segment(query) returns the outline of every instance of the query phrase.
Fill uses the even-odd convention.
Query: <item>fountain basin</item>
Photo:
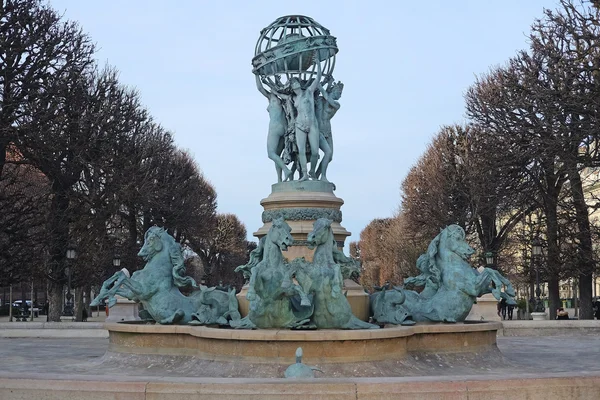
[[[288,363],[298,347],[302,347],[306,358],[317,364],[379,361],[395,359],[401,359],[411,352],[429,353],[443,353],[478,352],[496,348],[496,335],[502,324],[498,322],[480,322],[482,323],[432,324],[421,323],[410,327],[400,326],[390,326],[377,330],[316,330],[312,331],[267,329],[261,330],[239,330],[200,326],[154,325],[123,323],[106,323],[105,327],[109,332],[109,351],[117,353],[192,356],[207,360],[255,363]]]

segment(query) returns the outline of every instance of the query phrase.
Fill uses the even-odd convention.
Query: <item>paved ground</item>
[[[319,377],[342,377],[361,376],[368,377],[401,376],[484,375],[490,376],[538,373],[600,373],[600,336],[586,336],[567,337],[498,337],[498,351],[475,355],[471,357],[447,355],[412,355],[400,362],[358,363],[342,366],[331,364],[319,366],[325,371]],[[113,375],[171,377],[281,377],[286,366],[245,365],[242,369],[231,363],[199,361],[191,357],[125,356],[107,353],[108,339],[0,339],[0,355],[4,372],[15,374],[38,374]],[[304,360],[310,365],[310,360]]]
[[[92,316],[88,318],[88,322],[104,322],[106,318],[106,316],[102,310],[99,314],[99,315],[94,311]],[[38,317],[34,317],[34,322],[46,322],[46,317],[45,315],[41,315]],[[9,322],[9,317],[7,316],[0,316],[0,323],[5,322]]]

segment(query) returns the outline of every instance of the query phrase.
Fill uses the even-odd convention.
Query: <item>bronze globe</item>
[[[322,64],[322,81],[331,76],[335,65],[335,56],[338,51],[336,40],[327,29],[308,16],[291,15],[279,18],[262,30],[255,49],[255,55],[252,60],[253,73],[261,77],[262,82],[270,89],[282,90],[286,82],[295,77],[306,83],[316,74],[315,61],[319,60]]]

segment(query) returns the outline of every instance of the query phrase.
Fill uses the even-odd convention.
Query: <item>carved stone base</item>
[[[313,229],[313,223],[319,218],[325,217],[333,220],[332,227],[334,235],[340,249],[344,246],[344,240],[351,234],[341,225],[342,215],[340,209],[344,201],[333,194],[333,184],[320,181],[307,181],[301,182],[294,181],[272,184],[272,193],[266,198],[261,201],[264,211],[262,215],[263,226],[253,234],[259,239],[267,234],[272,224],[272,220],[279,217],[283,217],[292,229],[291,234],[295,242],[283,255],[290,261],[297,257],[304,257],[311,262],[314,251],[307,248],[306,243],[307,236]]]
[[[531,312],[532,319],[535,321],[542,321],[547,319],[547,315],[546,312]]]
[[[472,309],[466,319],[472,321],[501,321],[501,318],[498,314],[497,308],[498,302],[492,294],[486,294],[476,299],[477,303],[473,305]]]
[[[133,321],[140,320],[139,315],[139,305],[135,302],[116,294],[117,302],[114,306],[109,309],[109,315],[106,320],[106,322],[112,322]]]

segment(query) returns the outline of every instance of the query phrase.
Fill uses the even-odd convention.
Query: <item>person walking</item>
[[[506,299],[502,298],[500,302],[500,307],[502,318],[502,320],[506,320],[507,312],[507,304]]]

